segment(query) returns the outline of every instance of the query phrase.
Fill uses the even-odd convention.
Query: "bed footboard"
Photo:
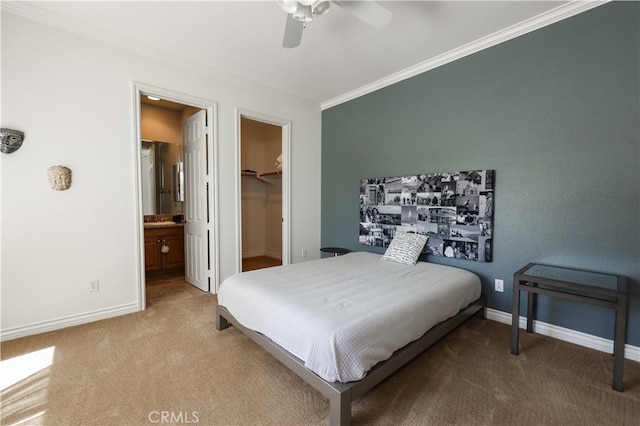
[[[239,324],[231,314],[223,306],[217,305],[217,311],[216,330],[224,330],[231,324],[263,348],[315,389],[329,399],[330,409],[330,426],[349,426],[351,422],[351,404],[354,399],[362,395],[395,372],[440,339],[456,328],[472,316],[485,318],[485,298],[481,297],[455,316],[435,326],[419,339],[396,351],[391,358],[378,364],[372,368],[362,380],[347,383],[333,382],[327,382],[305,367],[302,361],[291,354],[281,347],[262,335]]]

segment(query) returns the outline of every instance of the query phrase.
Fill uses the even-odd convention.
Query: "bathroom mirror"
[[[142,200],[143,215],[149,215],[158,214],[171,215],[184,214],[184,177],[183,146],[179,144],[156,141],[143,140],[141,152]]]

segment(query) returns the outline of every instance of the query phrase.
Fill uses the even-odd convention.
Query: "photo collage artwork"
[[[428,239],[422,254],[482,262],[492,262],[492,243],[494,216],[494,194],[495,170],[474,170],[456,172],[380,178],[367,178],[361,180],[360,191],[360,223],[359,240],[362,244],[381,247],[388,247],[396,232],[416,233],[426,235]]]

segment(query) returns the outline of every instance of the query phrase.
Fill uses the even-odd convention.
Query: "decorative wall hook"
[[[1,141],[0,152],[9,154],[13,153],[21,147],[24,140],[24,132],[17,130],[5,128],[0,128],[0,135]]]
[[[71,179],[72,173],[70,169],[66,167],[58,165],[59,166],[50,166],[47,172],[49,183],[52,189],[59,191],[67,190],[71,185]]]

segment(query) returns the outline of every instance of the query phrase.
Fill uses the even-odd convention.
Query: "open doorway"
[[[241,239],[241,270],[246,271],[271,267],[289,263],[288,248],[288,223],[286,210],[288,194],[286,157],[288,159],[288,124],[248,114],[240,113],[239,118],[239,144],[241,184],[240,189]]]
[[[211,277],[217,283],[216,274],[212,274],[217,245],[211,215],[215,208],[211,194],[214,188],[213,151],[212,126],[207,124],[213,114],[213,105],[191,104],[188,99],[183,103],[179,97],[165,91],[147,90],[136,87],[139,144],[137,148],[140,168],[139,176],[140,220],[142,224],[140,243],[141,254],[140,271],[140,302],[141,310],[157,302],[196,295],[210,291]]]

